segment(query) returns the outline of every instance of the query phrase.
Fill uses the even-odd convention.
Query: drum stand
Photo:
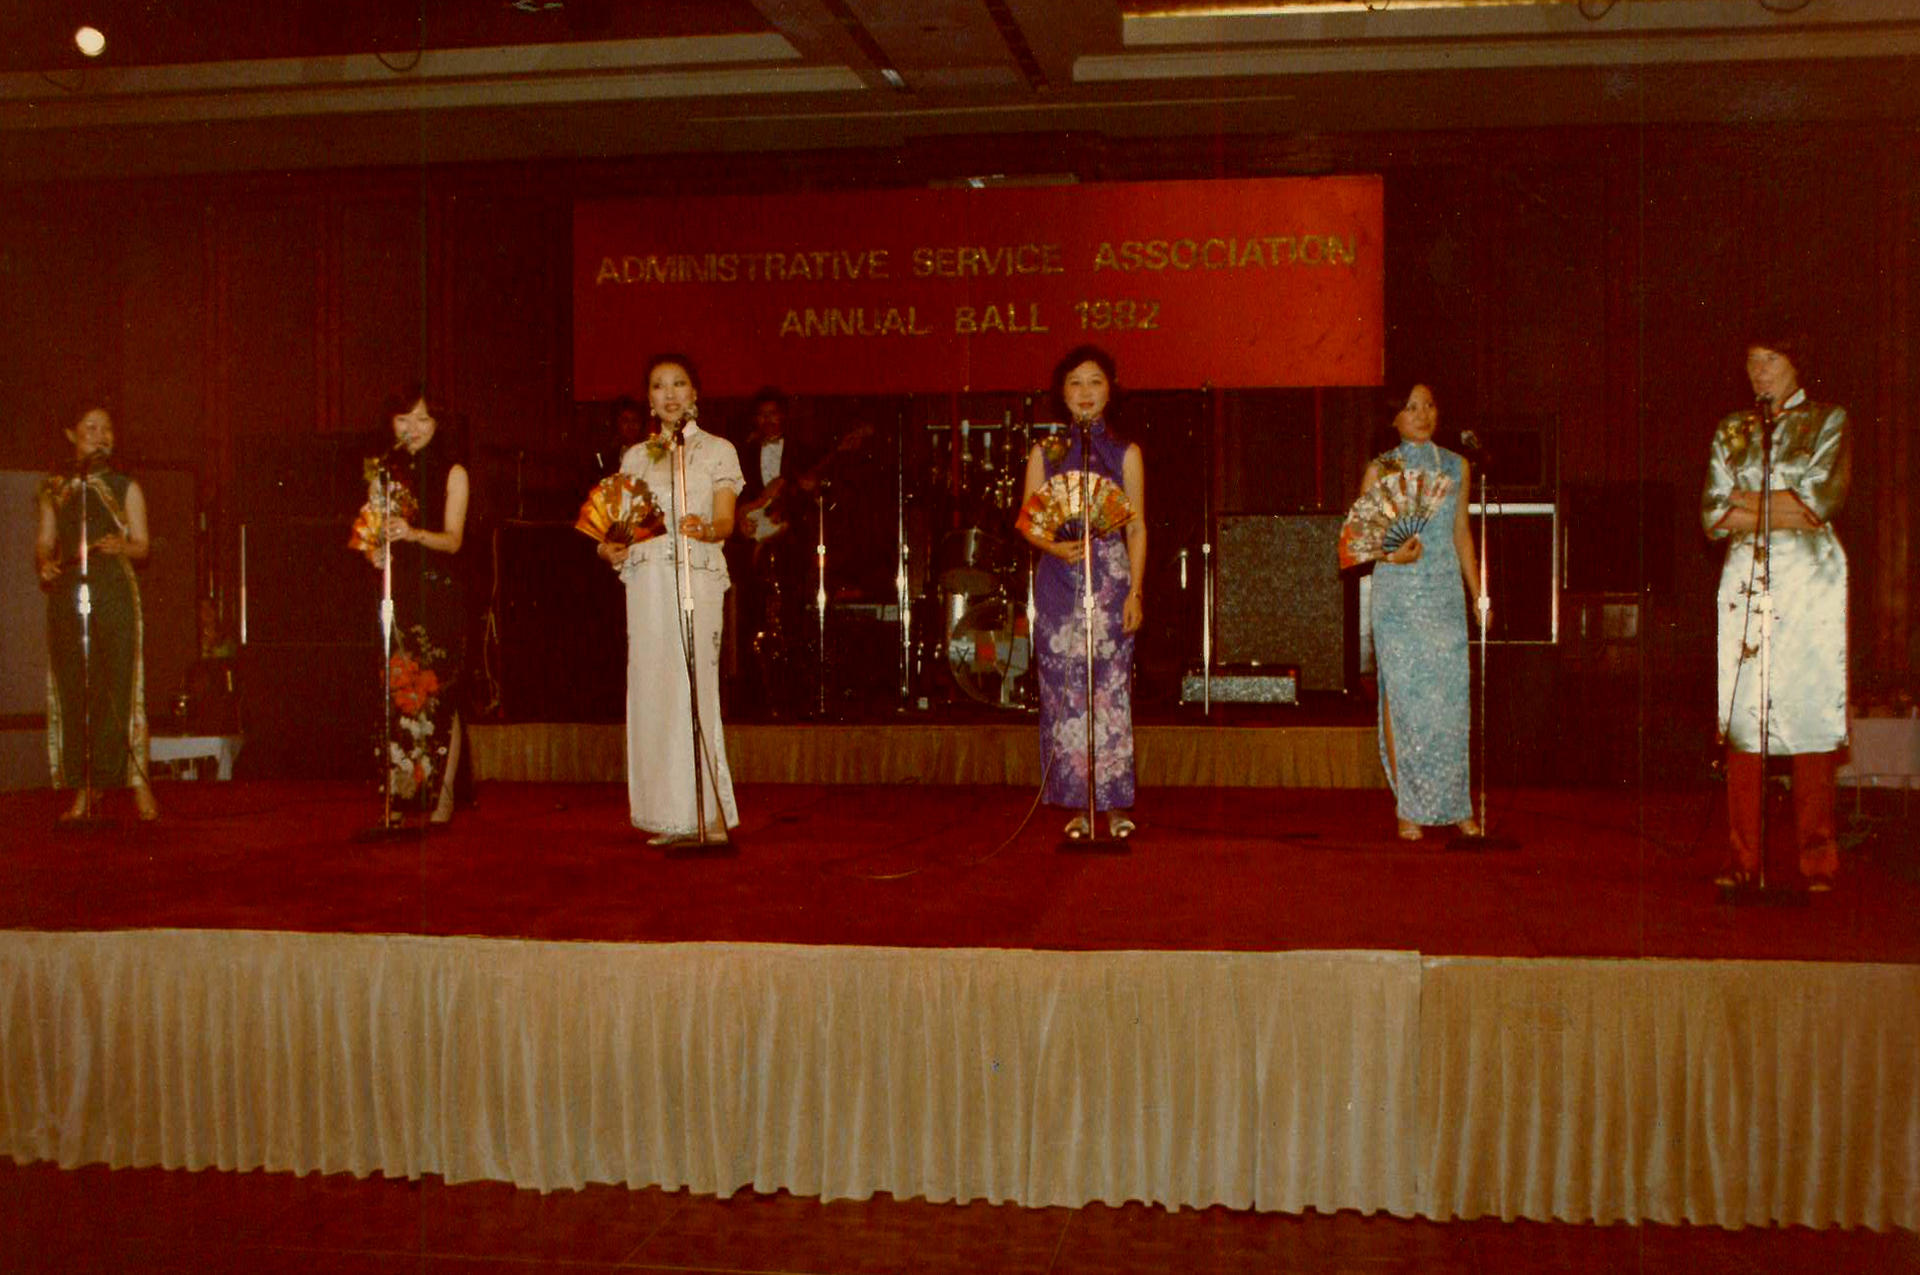
[[[1082,610],[1085,641],[1085,682],[1087,723],[1086,746],[1086,805],[1087,833],[1081,837],[1064,836],[1055,848],[1060,852],[1122,854],[1129,852],[1128,839],[1100,833],[1096,811],[1097,711],[1095,693],[1094,629],[1095,603],[1092,560],[1091,457],[1090,420],[1081,418],[1075,421],[1080,439]]]
[[[717,840],[710,841],[705,799],[707,782],[705,761],[706,742],[700,713],[696,615],[687,535],[680,522],[687,516],[687,482],[684,420],[673,436],[674,473],[673,546],[682,643],[689,700],[691,740],[693,755],[692,775],[695,800],[695,833],[668,843],[669,856],[724,855],[738,852],[725,826],[725,814],[716,779],[714,786]]]

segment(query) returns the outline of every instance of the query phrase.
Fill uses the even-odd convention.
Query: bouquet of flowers
[[[1385,558],[1422,531],[1452,489],[1451,479],[1444,474],[1423,470],[1396,469],[1384,475],[1355,501],[1340,528],[1338,552],[1342,569]]]
[[[598,542],[622,544],[638,543],[665,532],[664,517],[646,483],[636,475],[616,471],[597,483],[580,509],[574,528]]]
[[[1098,474],[1085,475],[1084,492],[1082,471],[1070,471],[1055,475],[1034,491],[1016,518],[1016,529],[1054,540],[1077,538],[1080,534],[1083,509],[1090,511],[1091,535],[1097,538],[1125,526],[1134,517],[1134,511],[1122,487],[1110,477]]]
[[[368,499],[355,518],[347,547],[364,554],[371,560],[375,559],[386,541],[390,518],[409,522],[418,515],[418,500],[405,481],[388,467],[386,456],[367,457],[363,467],[363,476],[368,484]]]

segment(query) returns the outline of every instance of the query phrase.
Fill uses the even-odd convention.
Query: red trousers
[[[1800,873],[1807,878],[1831,878],[1838,868],[1838,850],[1835,829],[1835,779],[1837,753],[1800,753],[1792,756],[1792,803]],[[1763,849],[1760,843],[1760,804],[1763,798],[1763,776],[1759,754],[1728,750],[1728,780],[1730,839],[1736,868],[1744,872],[1757,873],[1762,865]]]

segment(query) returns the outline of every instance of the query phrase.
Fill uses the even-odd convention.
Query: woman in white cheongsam
[[[680,355],[660,355],[650,360],[646,372],[648,405],[656,427],[650,437],[625,450],[620,469],[641,478],[664,515],[667,533],[629,545],[602,543],[597,552],[619,571],[626,588],[628,637],[627,752],[630,815],[633,826],[655,833],[651,845],[725,841],[738,816],[720,724],[719,667],[723,605],[729,577],[722,546],[733,528],[735,499],[744,482],[734,446],[697,424],[698,375],[691,361]],[[681,588],[683,566],[694,602],[691,653],[683,623]],[[698,726],[690,707],[689,668],[698,687]],[[684,507],[676,494],[681,452],[685,456]],[[700,758],[696,799],[696,747]]]

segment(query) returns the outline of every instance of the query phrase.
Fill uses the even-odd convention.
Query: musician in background
[[[651,431],[649,416],[646,408],[631,396],[623,394],[614,399],[609,406],[609,418],[613,439],[610,462],[596,465],[602,471],[617,467],[619,460],[629,448],[641,442]]]
[[[809,460],[786,432],[789,398],[775,386],[760,388],[751,401],[751,430],[740,451],[744,483],[727,552],[733,588],[735,653],[746,671],[739,687],[756,707],[775,717],[784,715],[801,700],[791,657],[801,631],[801,617],[812,590],[806,574],[811,558],[792,526]]]
[[[1773,614],[1766,735],[1768,755],[1792,755],[1792,792],[1800,871],[1812,891],[1828,890],[1839,863],[1834,818],[1835,755],[1848,738],[1847,627],[1848,561],[1830,522],[1846,498],[1850,477],[1850,442],[1846,409],[1812,400],[1799,381],[1802,352],[1798,340],[1778,331],[1758,334],[1746,348],[1746,371],[1757,405],[1725,417],[1715,430],[1702,502],[1702,523],[1708,537],[1728,544],[1718,595],[1720,731],[1727,749],[1731,863],[1716,882],[1730,887],[1757,883],[1765,851],[1760,839],[1762,717],[1760,592],[1769,584]],[[1765,498],[1770,527],[1769,550],[1756,561],[1764,448],[1771,442],[1771,490]]]
[[[782,500],[794,475],[798,475],[806,466],[786,433],[789,400],[783,391],[769,385],[756,392],[751,402],[751,431],[741,450],[744,483],[736,519],[743,524],[763,520],[766,526],[785,525],[788,516]],[[762,539],[744,525],[739,529],[750,539]]]
[[[75,797],[60,822],[73,822],[95,815],[105,787],[131,787],[139,819],[152,822],[160,814],[149,784],[140,591],[133,566],[149,557],[150,543],[144,494],[136,481],[112,467],[115,428],[108,408],[90,403],[64,432],[73,450],[72,465],[45,478],[39,487],[36,560],[41,587],[47,594],[48,643],[52,673],[49,684],[48,739],[54,785],[75,788]],[[86,576],[91,604],[84,644],[79,606],[82,508],[88,541]]]

